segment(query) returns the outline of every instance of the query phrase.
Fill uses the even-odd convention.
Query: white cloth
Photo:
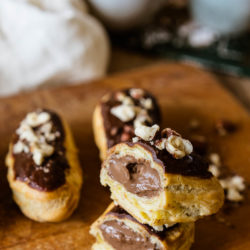
[[[83,1],[79,0],[0,0],[0,95],[6,95],[15,93],[21,90],[27,90],[41,85],[50,84],[54,84],[77,83],[89,79],[100,77],[105,74],[109,56],[109,45],[106,33],[98,21],[87,13],[87,9]]]

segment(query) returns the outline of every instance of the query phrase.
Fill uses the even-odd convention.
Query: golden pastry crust
[[[160,226],[166,224],[170,225],[176,223],[194,221],[204,216],[216,213],[223,204],[224,200],[224,193],[222,188],[218,181],[215,177],[207,178],[201,178],[193,176],[186,176],[179,174],[173,174],[165,171],[161,163],[156,157],[153,150],[149,150],[150,147],[145,147],[145,145],[140,143],[121,143],[116,145],[109,150],[107,158],[103,163],[100,177],[102,185],[110,187],[112,199],[140,222],[152,226]],[[160,178],[161,188],[158,194],[152,197],[140,197],[132,192],[128,192],[126,188],[120,183],[112,178],[108,173],[109,162],[112,157],[123,157],[128,155],[132,156],[138,159],[144,159],[150,163],[150,167],[156,170],[159,174]]]
[[[72,134],[68,124],[64,121],[62,121],[65,134],[64,143],[66,158],[70,167],[69,170],[65,171],[65,184],[52,191],[40,191],[31,187],[25,182],[15,179],[14,167],[15,159],[13,155],[13,143],[10,144],[8,153],[6,159],[6,164],[8,168],[8,173],[7,175],[8,181],[13,193],[13,197],[15,201],[26,216],[33,220],[41,222],[58,222],[67,219],[73,212],[77,206],[80,196],[80,192],[82,184],[82,170],[78,158],[78,152],[74,142]]]
[[[116,206],[112,202],[103,214],[93,223],[91,227],[90,232],[96,239],[96,243],[92,247],[93,250],[99,250],[103,249],[108,250],[117,250],[109,244],[105,239],[100,229],[100,225],[105,222],[110,221],[118,221],[123,223],[135,233],[140,234],[143,238],[150,239],[150,242],[156,245],[157,249],[166,250],[174,250],[176,249],[181,250],[185,250],[189,249],[194,241],[194,222],[186,223],[181,223],[174,226],[168,229],[165,229],[165,233],[159,232],[159,235],[156,231],[149,227],[141,224],[124,211],[126,213],[124,217],[111,212]]]
[[[95,108],[93,115],[93,123],[94,139],[96,144],[99,149],[100,153],[100,159],[103,160],[106,158],[108,149],[108,144],[106,135],[104,125],[103,117],[101,111],[101,106],[99,103]]]

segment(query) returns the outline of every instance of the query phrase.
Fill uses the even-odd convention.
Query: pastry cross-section
[[[171,129],[160,131],[150,131],[154,134],[152,139],[147,141],[139,137],[133,142],[126,142],[117,144],[109,150],[106,160],[103,162],[100,177],[102,185],[110,187],[112,199],[127,211],[140,222],[152,226],[170,225],[181,222],[192,222],[204,216],[210,215],[217,212],[222,205],[224,200],[224,195],[223,190],[217,179],[208,171],[208,164],[198,155],[192,152],[192,146],[190,142],[182,138],[179,134]]]
[[[157,230],[147,225],[141,224],[122,208],[111,203],[110,205],[104,213],[91,227],[90,233],[96,238],[96,242],[92,247],[93,250],[140,250],[173,250],[180,249],[185,250],[189,249],[194,240],[194,222],[186,223],[179,223],[167,228],[168,227],[163,226]]]

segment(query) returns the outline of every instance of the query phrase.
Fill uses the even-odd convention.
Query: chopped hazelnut
[[[38,112],[33,112],[29,113],[26,117],[26,120],[27,124],[31,126],[32,127],[36,127],[40,125],[49,121],[50,119],[50,115],[46,112],[36,113]]]
[[[170,128],[167,128],[163,129],[161,133],[162,137],[166,137],[167,138],[171,136],[171,135],[180,136],[178,137],[182,136],[174,130],[173,130]]]
[[[143,107],[144,108],[148,110],[152,109],[153,107],[153,102],[151,98],[142,98],[140,101],[140,102]]]
[[[146,141],[149,141],[153,139],[157,131],[159,131],[159,126],[155,124],[151,127],[145,126],[146,125],[141,125],[135,128],[135,135],[141,138]]]
[[[226,197],[229,201],[238,202],[242,200],[243,200],[243,196],[240,193],[241,190],[242,192],[245,188],[244,179],[240,176],[235,176],[231,177],[227,177],[229,178],[219,180],[221,185],[226,191]]]
[[[171,135],[171,136],[167,138],[166,149],[166,150],[171,154],[177,159],[183,158],[183,157],[192,153],[193,149],[193,147],[190,141],[187,140],[182,138],[182,137],[174,135]]]
[[[209,161],[210,159],[211,163],[219,167],[220,165],[221,167],[221,162],[219,154],[215,153],[211,153],[209,156]]]
[[[133,106],[129,105],[119,105],[114,107],[110,110],[111,114],[115,116],[119,119],[124,122],[127,122],[131,120],[135,117],[135,111]]]
[[[138,99],[142,98],[144,94],[144,90],[139,88],[131,88],[129,91],[130,94],[133,98]]]
[[[52,124],[50,121],[50,114],[46,112],[34,112],[27,114],[26,118],[22,121],[19,127],[15,132],[19,135],[19,139],[13,147],[13,153],[20,153],[22,152],[27,153],[31,152],[34,161],[37,165],[41,165],[44,157],[49,156],[54,153],[54,147],[48,144],[47,141],[51,141],[55,140],[56,136],[60,136],[60,134],[52,133]],[[33,129],[38,126],[38,129]]]
[[[115,99],[118,101],[122,102],[125,97],[126,97],[125,93],[119,91],[119,93],[118,91],[115,95]]]
[[[210,163],[209,168],[208,170],[214,175],[212,176],[219,177],[220,173],[220,171],[217,165],[211,164]]]
[[[133,137],[132,140],[133,143],[135,143],[139,141],[139,138],[137,137]]]

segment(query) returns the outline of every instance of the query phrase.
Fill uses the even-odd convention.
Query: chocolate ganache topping
[[[49,110],[39,110],[35,112],[29,113],[21,123],[14,136],[13,143],[14,170],[16,179],[27,183],[31,187],[40,191],[52,191],[59,187],[65,183],[65,170],[69,169],[69,165],[67,159],[66,159],[64,143],[65,135],[62,122],[57,114]]]
[[[140,137],[133,138],[133,143],[129,142],[126,144],[132,147],[136,143],[140,144],[146,150],[151,153],[154,160],[162,165],[166,173],[179,174],[186,176],[190,176],[202,178],[206,179],[214,176],[208,170],[209,165],[201,156],[193,152],[193,148],[191,143],[187,140],[182,138],[180,134],[173,130],[169,128],[167,128],[161,131],[157,131],[151,127],[152,135],[150,140],[146,140]],[[134,132],[143,134],[146,139],[146,137],[143,133],[144,125]],[[148,132],[150,134],[150,127]]]
[[[157,103],[154,97],[144,90],[140,89],[132,89],[134,88],[117,91],[112,93],[101,101],[101,110],[103,118],[105,132],[106,132],[108,148],[120,142],[132,140],[131,139],[134,135],[135,123],[140,122],[144,123],[148,125],[152,125],[160,122],[160,111]]]
[[[150,163],[144,159],[137,159],[131,155],[127,155],[122,157],[119,157],[115,155],[112,155],[109,160],[108,165],[108,175],[113,179],[122,184],[128,191],[137,195],[141,197],[152,197],[157,195],[161,189],[161,184],[159,175],[157,171],[153,168],[151,168]]]

